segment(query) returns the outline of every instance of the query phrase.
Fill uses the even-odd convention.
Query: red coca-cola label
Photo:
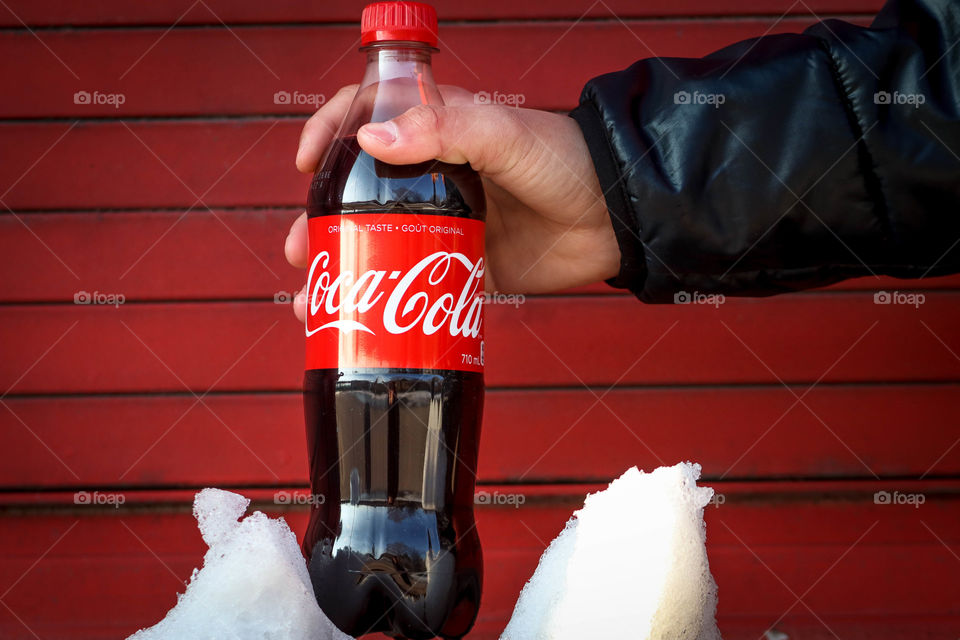
[[[448,216],[364,213],[315,217],[308,220],[310,260],[308,275],[306,330],[306,369],[345,368],[401,368],[482,371],[484,355],[483,342],[484,222]]]

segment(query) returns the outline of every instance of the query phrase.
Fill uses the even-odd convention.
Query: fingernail
[[[392,145],[397,140],[397,127],[391,120],[386,122],[365,124],[362,129],[365,133],[372,136],[386,146]]]

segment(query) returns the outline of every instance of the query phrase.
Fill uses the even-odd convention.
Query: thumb
[[[383,122],[366,124],[358,130],[358,141],[363,149],[379,160],[392,164],[413,164],[434,159],[454,164],[470,163],[474,170],[491,177],[509,173],[513,168],[522,165],[531,151],[537,147],[534,136],[523,120],[523,110],[496,106],[453,106],[417,105],[396,118]]]

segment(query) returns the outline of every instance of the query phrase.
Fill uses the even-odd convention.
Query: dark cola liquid
[[[324,498],[314,503],[303,545],[317,601],[328,617],[344,632],[354,636],[377,631],[401,638],[461,637],[472,627],[479,605],[482,582],[482,558],[472,508],[484,388],[482,374],[455,371],[339,368],[306,371],[303,385],[312,492]],[[484,219],[485,203],[479,177],[467,166],[432,162],[399,167],[383,164],[360,150],[354,137],[336,140],[331,155],[312,183],[307,213],[310,217],[362,213],[410,213]]]

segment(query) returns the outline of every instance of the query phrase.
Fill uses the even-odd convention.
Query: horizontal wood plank
[[[928,292],[923,305],[876,304],[870,293],[810,294],[763,299],[731,299],[717,308],[694,305],[645,305],[625,296],[554,297],[530,299],[520,306],[490,305],[486,313],[487,384],[494,387],[521,386],[527,387],[632,384],[693,384],[934,381],[960,381],[960,293]],[[292,317],[289,305],[265,302],[102,305],[13,305],[0,307],[0,338],[6,346],[0,365],[0,388],[16,394],[112,392],[295,390],[301,386],[303,342],[302,327]]]
[[[364,58],[356,52],[360,37],[356,26],[241,28],[216,27],[195,29],[154,29],[45,32],[40,39],[24,29],[0,32],[0,75],[8,85],[19,87],[0,104],[0,118],[71,117],[127,118],[146,115],[311,114],[324,99],[332,97],[340,86],[360,81]],[[699,57],[738,41],[768,33],[798,32],[817,21],[813,16],[780,19],[779,14],[768,18],[710,19],[699,21],[632,21],[458,24],[442,28],[441,54],[436,57],[435,72],[438,82],[463,85],[471,90],[523,95],[523,106],[566,110],[575,106],[584,83],[597,75],[625,68],[637,60],[653,56]],[[88,92],[90,100],[78,103],[77,92]],[[287,103],[276,97],[279,91],[291,94]],[[106,99],[111,94],[122,94],[122,100]]]
[[[25,23],[32,26],[69,25],[218,24],[277,23],[356,22],[368,0],[346,0],[334,3],[304,3],[297,0],[277,0],[267,3],[250,0],[167,0],[143,3],[131,3],[120,0],[93,0],[80,3],[67,0],[8,0],[5,11],[0,13],[0,25],[18,27]],[[587,18],[594,19],[675,16],[767,14],[777,16],[784,14],[876,12],[882,5],[882,0],[810,0],[802,5],[785,0],[732,0],[719,5],[709,0],[691,0],[681,3],[659,0],[632,2],[628,0],[607,0],[601,4],[572,0],[512,2],[508,0],[489,0],[481,4],[464,0],[447,0],[437,9],[442,20],[539,19]]]
[[[277,209],[200,211],[140,211],[99,213],[0,214],[0,269],[6,276],[0,282],[0,301],[72,301],[77,291],[121,293],[128,300],[273,299],[277,293],[293,295],[303,284],[305,273],[290,266],[283,255],[283,245],[291,224],[302,211]]]
[[[605,481],[633,465],[648,468],[685,459],[701,462],[705,478],[803,478],[960,476],[960,447],[955,426],[960,420],[960,385],[819,386],[807,393],[806,387],[634,389],[595,390],[494,390],[487,393],[478,477],[484,483],[510,482]],[[6,398],[0,412],[0,490],[73,488],[301,485],[308,483],[302,404],[299,393],[211,394],[200,404],[190,395],[150,396]]]
[[[12,210],[181,207],[204,211],[206,207],[239,205],[300,207],[305,204],[309,178],[295,171],[294,160],[302,122],[291,120],[257,119],[253,120],[104,122],[0,124],[0,147],[19,149],[18,153],[0,156],[0,185],[5,185],[4,204]]]
[[[776,627],[796,638],[796,630],[812,630],[806,637],[823,637],[817,618],[845,637],[900,638],[909,624],[937,639],[960,623],[954,595],[960,587],[960,572],[952,570],[960,534],[957,483],[920,484],[760,485],[717,484],[725,502],[706,511],[709,559],[720,590],[719,619],[724,638],[756,638],[786,613]],[[187,508],[142,511],[131,502],[116,511],[77,507],[70,511],[10,512],[1,518],[0,541],[6,551],[0,562],[0,586],[9,591],[0,610],[0,632],[6,639],[32,637],[11,612],[41,637],[116,638],[157,620],[175,603],[175,595],[202,557],[203,544]],[[478,507],[478,529],[485,546],[486,584],[480,618],[472,638],[495,640],[509,616],[521,587],[531,574],[544,547],[558,533],[589,487],[529,487],[521,485],[495,489],[530,496],[521,508]],[[926,501],[921,507],[874,504],[875,490],[922,491]],[[298,508],[281,510],[269,503],[262,505],[272,516],[282,512],[298,535],[305,526],[305,512]]]
[[[202,300],[271,299],[298,291],[305,274],[289,266],[283,255],[283,245],[291,222],[300,214],[300,209],[202,210],[99,212],[73,212],[0,215],[0,271],[6,276],[0,280],[0,302],[34,302],[71,301],[79,291],[121,293],[128,300]],[[878,290],[960,289],[960,275],[914,280],[859,278],[832,285],[831,290]],[[599,283],[576,291],[593,294],[624,294],[621,290]]]

